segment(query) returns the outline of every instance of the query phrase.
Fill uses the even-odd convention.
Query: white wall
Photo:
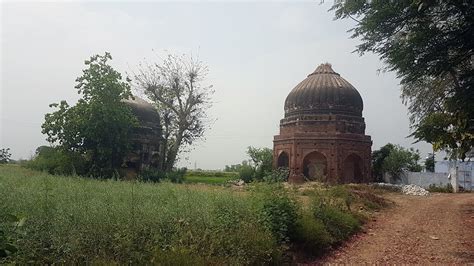
[[[428,188],[431,184],[441,187],[445,187],[450,181],[448,178],[448,173],[443,173],[421,172],[407,172],[402,173],[400,180],[395,180],[394,178],[387,174],[384,176],[385,182],[395,184],[402,184],[406,185],[410,184],[414,184],[424,188]]]

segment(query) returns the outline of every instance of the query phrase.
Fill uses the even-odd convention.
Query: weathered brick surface
[[[290,172],[290,182],[301,182],[307,179],[317,179],[331,183],[370,182],[371,148],[372,142],[370,136],[365,135],[365,124],[362,114],[362,101],[357,91],[346,81],[333,71],[330,65],[324,64],[311,74],[290,93],[285,102],[285,116],[280,122],[280,134],[274,137],[274,167],[280,167],[286,154],[288,158],[288,165]],[[349,94],[343,90],[350,90]],[[307,99],[311,96],[315,99]]]

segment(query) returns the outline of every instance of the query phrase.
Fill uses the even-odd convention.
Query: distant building
[[[370,136],[365,135],[365,122],[362,116],[363,102],[359,93],[352,85],[333,70],[330,64],[326,63],[319,66],[290,92],[285,101],[285,116],[280,121],[280,134],[274,137],[274,167],[288,167],[290,171],[289,182],[302,182],[306,180],[315,180],[332,183],[355,183],[371,181],[371,148],[372,142]]]
[[[125,176],[132,177],[144,169],[151,167],[160,168],[160,158],[159,158],[162,139],[162,135],[160,121],[160,117],[156,109],[153,105],[134,95],[134,99],[123,100],[131,109],[133,114],[138,118],[138,125],[133,129],[131,138],[132,148],[130,152],[124,160],[124,166]]]

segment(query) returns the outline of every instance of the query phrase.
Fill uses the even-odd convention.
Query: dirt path
[[[474,193],[467,194],[433,194],[427,197],[399,195],[389,195],[388,198],[394,201],[396,206],[382,212],[372,221],[368,223],[364,232],[355,236],[344,245],[333,252],[327,257],[315,262],[315,264],[346,264],[379,263],[402,264],[400,263],[419,264],[435,263],[440,264],[474,264]]]

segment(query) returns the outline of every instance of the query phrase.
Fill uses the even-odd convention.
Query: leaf
[[[12,244],[7,243],[5,246],[5,250],[11,253],[14,253],[18,251],[18,248]]]
[[[8,214],[5,216],[5,220],[8,222],[18,222],[19,218],[18,220],[18,217],[12,214]]]
[[[24,217],[20,219],[16,224],[17,227],[21,227],[25,224],[26,220],[26,217]]]

